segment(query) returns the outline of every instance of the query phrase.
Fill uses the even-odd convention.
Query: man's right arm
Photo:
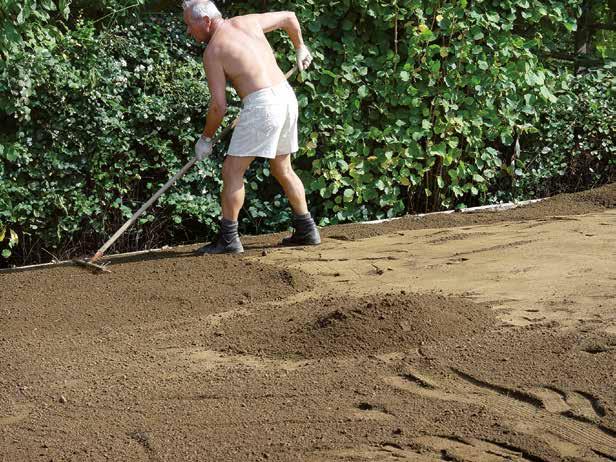
[[[302,46],[304,42],[302,37],[300,25],[295,13],[288,11],[284,11],[280,12],[274,12],[254,15],[259,24],[265,33],[280,29],[285,30],[289,36],[293,44],[296,49]]]
[[[297,66],[300,71],[304,71],[311,63],[313,58],[308,48],[304,45],[300,25],[295,13],[287,11],[275,12],[254,15],[262,30],[266,33],[274,30],[281,29],[285,30],[289,36],[296,50],[297,58]]]

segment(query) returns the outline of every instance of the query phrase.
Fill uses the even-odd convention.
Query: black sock
[[[238,229],[238,221],[228,220],[230,219],[223,218],[220,223],[220,234],[222,239],[228,243],[231,242],[237,238],[239,238]]]

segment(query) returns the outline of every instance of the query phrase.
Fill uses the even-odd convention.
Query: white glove
[[[199,139],[195,146],[195,155],[198,161],[204,160],[204,158],[209,156],[212,152],[212,142],[211,138],[207,138],[204,134]]]
[[[298,70],[303,71],[308,68],[311,63],[313,58],[309,50],[305,45],[301,45],[300,47],[296,49],[296,55]]]

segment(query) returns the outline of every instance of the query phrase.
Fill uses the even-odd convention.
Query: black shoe
[[[230,242],[225,241],[220,235],[218,240],[202,247],[195,252],[202,255],[211,254],[238,254],[244,252],[243,246],[238,237]]]
[[[221,219],[221,230],[217,240],[198,249],[196,253],[201,255],[212,254],[238,254],[244,252],[243,246],[239,238],[238,229],[238,222],[225,219]]]
[[[293,222],[294,231],[292,235],[282,240],[282,245],[289,246],[314,245],[319,245],[321,241],[319,232],[313,219],[309,213],[302,215],[294,215]]]

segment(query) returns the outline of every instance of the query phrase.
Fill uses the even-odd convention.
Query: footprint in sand
[[[452,369],[452,378],[445,381],[439,381],[419,372],[410,369],[406,374],[384,378],[386,383],[396,388],[430,399],[481,405],[498,415],[516,431],[541,439],[563,458],[578,458],[591,462],[616,461],[616,432],[600,423],[605,411],[599,399],[583,391],[565,392],[552,387],[536,387],[527,391],[512,389],[480,380],[456,369]],[[463,440],[440,437],[420,437],[417,442],[437,452],[446,451],[455,460],[530,460],[538,460],[521,449],[493,441]]]

